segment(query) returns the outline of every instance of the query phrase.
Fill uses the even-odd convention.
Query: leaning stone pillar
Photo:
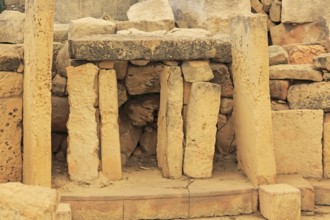
[[[24,49],[25,57],[24,61],[25,65],[24,82],[24,153],[23,174],[23,182],[27,184],[51,187],[51,70],[53,50],[53,31],[54,9],[54,1],[40,0],[26,1],[26,13],[25,20],[26,26],[25,30]]]
[[[233,76],[235,88],[234,93],[236,139],[238,151],[238,161],[240,166],[254,184],[261,184],[274,183],[276,175],[276,169],[272,135],[272,128],[269,85],[269,68],[268,51],[267,28],[267,20],[265,16],[252,14],[250,15],[240,15],[232,18],[230,22],[231,28],[232,56],[233,58],[232,62]]]

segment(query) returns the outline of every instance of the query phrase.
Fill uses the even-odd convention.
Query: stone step
[[[55,220],[72,220],[72,217],[70,204],[66,203],[59,203],[57,208],[56,212],[55,216],[56,214]]]

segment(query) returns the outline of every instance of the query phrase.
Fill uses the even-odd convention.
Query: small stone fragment
[[[214,76],[212,70],[210,66],[209,61],[184,61],[181,66],[185,81],[190,82],[201,82],[208,81],[214,78]]]
[[[288,92],[288,90],[290,85],[289,81],[283,80],[270,80],[270,90],[271,98],[279,99],[283,100],[286,100]]]
[[[330,71],[330,53],[324,53],[326,54],[322,54],[314,58],[314,65],[316,68],[323,69],[329,71]]]
[[[269,46],[269,52],[270,62],[270,66],[282,64],[288,64],[288,54],[284,49],[283,47],[275,45],[271,45],[273,46]]]
[[[0,44],[0,71],[17,71],[18,68],[20,64],[20,56],[17,51],[12,47],[2,44]]]

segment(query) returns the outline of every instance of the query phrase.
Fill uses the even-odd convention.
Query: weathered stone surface
[[[115,62],[114,63],[114,68],[116,72],[117,76],[118,81],[119,80],[123,80],[126,77],[128,65],[128,61],[117,61]]]
[[[330,81],[330,72],[327,72],[323,73],[323,80],[326,81]]]
[[[271,21],[276,22],[280,22],[281,20],[281,3],[283,3],[279,0],[274,0],[272,4],[271,5],[269,12],[269,17]]]
[[[219,151],[220,152],[224,154],[228,154],[232,153],[235,149],[235,142],[234,144],[235,136],[235,123],[233,115],[232,117],[231,115],[223,127],[219,129],[219,128],[220,126],[218,124],[218,131],[216,135],[216,146]]]
[[[8,183],[0,185],[0,219],[16,219],[51,220],[56,219],[52,216],[55,214],[60,197],[56,190],[52,189],[35,186],[30,186],[24,185],[20,183]]]
[[[71,208],[69,203],[59,203],[57,208],[56,211],[56,220],[72,220],[72,215]]]
[[[221,96],[223,97],[232,98],[233,96],[233,92],[234,88],[230,73],[228,68],[225,64],[215,63],[211,63],[211,67],[214,75],[214,78],[209,82],[217,84],[221,86]]]
[[[158,128],[157,157],[158,165],[161,169],[164,177],[175,178],[180,178],[182,175],[183,153],[183,143],[184,139],[183,134],[183,121],[182,117],[183,101],[183,80],[180,67],[165,67],[164,71],[161,75],[161,81],[160,108],[158,116]]]
[[[228,114],[232,113],[234,105],[233,99],[226,98],[222,98],[221,101],[220,113],[223,114]]]
[[[61,76],[60,74],[56,74],[54,78],[52,80],[52,94],[59,96],[64,96],[66,92],[66,86],[67,80],[66,78]]]
[[[323,80],[322,73],[319,71],[313,68],[313,65],[309,64],[300,65],[282,64],[284,65],[279,65],[271,66],[270,69],[270,79],[289,79],[302,80],[317,81],[321,81]]]
[[[284,49],[283,47],[276,45],[272,45],[274,46],[269,46],[269,60],[270,66],[274,65],[283,64],[288,64],[288,54]]]
[[[274,185],[264,185],[259,187],[259,191],[260,211],[263,216],[268,219],[284,219],[301,220],[301,194],[299,190],[289,185],[285,184],[276,184]]]
[[[183,104],[186,105],[189,103],[190,94],[192,83],[191,83],[184,81],[184,91],[183,100]]]
[[[54,42],[63,42],[67,40],[68,40],[69,25],[67,24],[54,24]]]
[[[58,73],[63,77],[67,77],[66,68],[71,65],[71,62],[68,47],[69,47],[68,43],[65,43],[62,48],[58,51],[58,56],[57,54],[55,64],[57,72]]]
[[[175,28],[173,29],[167,33],[168,35],[173,37],[174,36],[180,38],[178,37],[198,38],[209,37],[213,35],[208,31],[203,29],[197,28]]]
[[[3,11],[0,15],[0,27],[1,25],[0,34],[0,42],[3,43],[16,43],[20,44],[23,43],[24,39],[24,30],[25,14],[17,11],[11,11],[7,10],[9,11]]]
[[[276,111],[289,110],[289,105],[286,103],[281,103],[273,101],[271,103],[271,109],[272,111]]]
[[[106,20],[93,18],[91,17],[87,17],[85,18],[81,18],[76,20],[72,20],[70,23],[69,30],[69,39],[73,39],[77,37],[81,37],[90,35],[95,34],[115,34],[116,32],[116,25],[114,22]]]
[[[117,31],[132,29],[133,28],[141,31],[150,32],[162,30],[169,31],[176,27],[175,26],[173,20],[165,20],[155,21],[141,20],[139,21],[125,21],[117,22]],[[151,9],[146,9],[149,10]]]
[[[127,75],[125,83],[127,90],[130,95],[137,95],[151,93],[159,93],[160,89],[160,81],[159,79],[161,74],[164,70],[165,66],[162,64],[153,63],[146,66],[141,67],[130,65],[129,66],[127,71]]]
[[[149,126],[145,128],[144,131],[143,135],[141,137],[139,142],[144,154],[152,156],[156,155],[157,143],[157,130],[156,130],[150,126]]]
[[[101,120],[101,147],[102,169],[102,174],[110,180],[120,180],[122,176],[121,159],[120,136],[119,132],[118,117],[118,102],[117,83],[116,72],[113,70],[101,70],[99,74],[99,105]]]
[[[14,96],[18,96],[22,94],[23,88],[23,75],[15,72],[0,72],[0,98],[5,98]]]
[[[70,41],[70,50],[73,59],[82,60],[98,61],[105,60],[139,60],[143,59],[152,60],[193,60],[215,58],[230,61],[231,57],[230,43],[228,35],[224,35],[218,36],[197,38],[193,37],[187,37],[181,38],[174,36],[165,35],[160,37],[156,36],[142,36],[104,35],[92,35]]]
[[[322,170],[322,148],[323,118],[323,110],[290,110],[288,111],[274,111],[272,114],[273,130],[276,166],[278,174],[293,174],[298,173],[305,177],[322,177],[323,173]]]
[[[114,67],[114,62],[112,61],[100,61],[98,65],[100,69],[113,69]]]
[[[233,62],[232,69],[235,88],[234,99],[235,110],[234,111],[236,136],[235,137],[237,146],[238,160],[240,166],[254,184],[259,184],[274,183],[276,174],[276,168],[273,144],[270,101],[269,86],[269,61],[267,31],[267,18],[263,15],[255,15],[239,16],[232,19],[230,26],[232,30],[231,40],[232,44]]]
[[[330,92],[330,82],[319,82],[321,83],[304,84],[300,84],[291,86],[288,93],[288,99],[290,107],[290,109],[322,109],[327,112],[329,112],[330,110],[330,98],[329,100]]]
[[[304,43],[306,44],[311,43],[315,43],[329,39],[329,30],[325,20],[321,19],[311,23],[300,24],[296,25],[292,24],[286,24],[282,23],[276,26],[270,27],[271,38],[274,45],[283,45],[300,43]]]
[[[96,111],[94,106],[98,97],[97,84],[98,68],[92,64],[87,64],[76,67],[68,67],[67,70],[68,79],[67,88],[69,96],[70,113],[68,122],[67,124],[69,137],[68,142],[68,153],[67,157],[68,163],[68,170],[71,180],[77,181],[88,182],[93,180],[98,177],[99,158],[98,155],[99,142],[97,134]]]
[[[214,78],[214,76],[212,70],[210,66],[209,61],[184,61],[181,66],[185,81],[193,83],[194,82],[199,82],[208,81]]]
[[[322,54],[314,58],[314,65],[316,68],[323,69],[330,71],[330,53],[324,53],[326,54]]]
[[[51,122],[52,126],[51,127],[52,131],[59,132],[65,132],[67,131],[67,127],[66,126],[69,116],[70,109],[69,106],[68,98],[67,97],[63,97],[53,96],[51,98],[52,107]]]
[[[323,46],[319,45],[302,45],[296,44],[294,45],[290,45],[284,46],[284,49],[288,52],[289,58],[289,63],[292,64],[313,64],[313,58],[321,54],[325,53],[325,49]]]
[[[218,119],[217,127],[218,131],[226,125],[227,121],[227,116],[222,114],[219,114]]]
[[[127,95],[126,88],[123,84],[119,83],[118,82],[117,88],[118,86],[118,107],[122,106],[127,100],[128,99]]]
[[[138,37],[136,36],[143,37],[161,37],[165,35],[166,33],[166,31],[164,30],[149,32],[147,32],[132,28],[132,29],[117,31],[117,35],[120,36],[131,36]]]
[[[216,124],[217,124],[220,107],[221,87],[216,84],[200,82],[192,84],[189,103],[187,107],[186,126],[186,145],[184,159],[184,171],[185,175],[196,178],[204,178],[212,176],[214,149],[214,147],[216,140],[215,136],[217,131]]]
[[[0,44],[0,71],[17,71],[18,68],[20,64],[20,57],[17,51],[12,47],[2,44]]]
[[[325,121],[324,126],[324,130],[323,135],[324,133],[323,140],[323,155],[324,173],[324,177],[326,178],[330,178],[330,119],[329,122]]]
[[[22,98],[9,98],[7,99],[0,99],[0,148],[1,152],[0,157],[0,183],[9,182],[18,182],[22,180],[22,159],[21,148],[22,130],[21,126],[22,118]],[[0,209],[0,217],[1,215],[1,207]]]
[[[133,60],[129,62],[136,66],[145,66],[151,62],[148,60]]]
[[[288,94],[288,90],[290,85],[289,81],[283,80],[270,80],[270,92],[271,98],[281,99],[282,100],[286,100]]]

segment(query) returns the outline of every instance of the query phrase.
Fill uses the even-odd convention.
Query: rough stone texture
[[[260,211],[263,216],[268,219],[275,220],[283,220],[287,219],[294,220],[301,220],[301,195],[299,190],[289,185],[285,184],[276,184],[274,185],[264,185],[259,187],[259,191]]]
[[[55,219],[58,220],[72,220],[72,216],[70,204],[66,203],[59,203],[56,211],[56,215]]]
[[[9,182],[17,182],[22,180],[22,159],[21,148],[22,130],[21,126],[22,118],[22,98],[9,98],[7,99],[0,99],[0,152],[1,150],[0,159],[0,183]]]
[[[254,184],[263,184],[275,182],[276,170],[273,142],[269,86],[269,62],[267,32],[267,20],[265,16],[259,15],[250,15],[248,16],[237,16],[231,20],[232,35],[231,38],[232,44],[233,62],[232,69],[235,88],[234,99],[235,108],[234,113],[235,119],[236,141],[238,152],[238,160],[240,166]]]
[[[288,45],[283,48],[288,52],[289,58],[289,63],[292,64],[313,64],[313,58],[321,54],[325,53],[325,49],[323,46],[319,45],[301,45],[295,44],[297,45]]]
[[[300,80],[317,81],[321,81],[323,80],[322,73],[319,71],[313,68],[313,65],[309,64],[298,65],[284,64],[283,65],[279,65],[271,66],[270,69],[270,79],[291,79]]]
[[[81,38],[77,38],[70,41],[70,51],[73,59],[94,61],[109,60],[139,60],[143,59],[150,60],[193,60],[215,58],[230,62],[231,58],[230,42],[227,35],[208,37],[182,37],[182,39],[176,36],[166,35],[160,37],[158,36],[146,36],[114,35],[93,35]]]
[[[126,88],[123,84],[119,83],[118,82],[117,88],[118,86],[118,107],[122,106],[127,100],[128,99],[127,95]]]
[[[158,116],[158,131],[157,154],[158,165],[161,169],[164,177],[175,178],[180,178],[182,175],[183,153],[183,143],[184,139],[183,134],[183,121],[182,117],[183,101],[183,80],[180,67],[165,67],[160,79],[161,85],[160,104],[160,108]]]
[[[113,69],[114,67],[114,62],[112,61],[100,61],[98,65],[100,69]]]
[[[276,111],[289,110],[289,105],[286,103],[281,103],[273,101],[271,103],[271,109],[272,111]]]
[[[120,36],[131,36],[138,37],[136,36],[143,37],[161,37],[165,35],[166,33],[166,31],[164,30],[149,32],[141,31],[133,28],[133,29],[117,31],[117,35]]]
[[[160,89],[160,76],[161,74],[164,70],[165,66],[162,64],[153,63],[146,66],[140,67],[131,65],[128,67],[126,80],[125,83],[127,90],[130,95],[137,95],[151,93],[159,93]]]
[[[326,178],[330,178],[330,119],[327,123],[327,121],[325,121],[324,126],[324,130],[323,135],[324,133],[323,140],[323,157],[324,173],[324,177]]]
[[[29,28],[25,29],[24,50],[24,89],[23,104],[24,114],[23,118],[24,128],[24,136],[23,183],[31,185],[38,185],[47,187],[51,187],[51,73],[53,49],[53,28],[54,2],[42,1],[27,1],[26,8],[25,21],[29,24]]]
[[[233,99],[226,98],[222,98],[221,101],[220,113],[223,114],[228,114],[232,113],[234,105]]]
[[[66,78],[61,76],[60,74],[56,74],[54,78],[52,80],[52,94],[59,96],[65,96],[66,92],[66,86],[67,80]]]
[[[317,68],[324,69],[330,71],[330,53],[324,53],[326,54],[322,54],[314,58],[313,62],[315,67]]]
[[[322,109],[327,112],[330,112],[330,98],[329,100],[330,92],[330,82],[319,82],[321,83],[303,84],[299,84],[291,86],[290,87],[288,94],[288,99],[290,107],[290,109]]]
[[[101,120],[101,150],[102,172],[104,176],[110,180],[120,180],[122,176],[121,161],[120,136],[119,132],[118,117],[118,98],[116,72],[113,70],[101,70],[99,74],[99,105]]]
[[[67,131],[67,127],[66,126],[69,116],[70,109],[69,106],[68,98],[67,97],[63,97],[53,96],[51,98],[52,109],[51,118],[51,127],[52,131],[57,132],[65,132]]]
[[[150,126],[149,126],[144,129],[145,130],[142,136],[141,137],[139,142],[144,154],[148,155],[146,156],[152,155],[150,156],[156,155],[157,143],[157,130],[156,130]]]
[[[322,144],[323,122],[323,111],[319,110],[290,110],[288,111],[276,111],[272,113],[274,144],[275,151],[276,167],[278,174],[293,174],[298,173],[305,177],[322,177],[323,173],[322,162]]]
[[[192,83],[191,83],[184,81],[184,91],[183,100],[183,104],[186,105],[189,103],[190,94]]]
[[[68,122],[67,124],[69,137],[68,140],[68,153],[67,157],[68,163],[68,170],[71,180],[77,181],[88,182],[93,180],[98,177],[99,157],[98,158],[99,150],[99,142],[97,134],[96,111],[94,106],[98,97],[97,84],[98,68],[92,64],[87,64],[77,67],[67,67],[68,81],[67,88],[69,96],[70,113]]]
[[[55,214],[60,197],[56,190],[34,186],[30,186],[24,185],[20,183],[8,183],[0,185],[0,219],[8,219],[45,220],[55,220]]]
[[[271,38],[274,45],[283,45],[301,43],[307,44],[314,43],[326,40],[329,38],[329,30],[325,20],[321,19],[311,23],[300,24],[296,25],[292,24],[286,24],[282,23],[276,26],[271,27],[270,30]]]
[[[273,98],[277,99],[286,100],[287,97],[290,84],[289,81],[283,80],[270,80],[270,92],[271,98]]]
[[[235,121],[233,116],[230,116],[223,126],[219,126],[219,120],[218,123],[218,129],[219,129],[216,135],[216,146],[219,151],[220,152],[224,154],[228,154],[232,153],[235,149],[235,142],[234,144],[235,136]]]
[[[117,76],[118,81],[119,80],[123,80],[126,77],[128,65],[128,61],[117,61],[115,62],[114,63],[114,68],[116,72]]]
[[[210,83],[199,82],[197,83],[193,83],[191,89],[189,102],[187,106],[186,125],[186,145],[184,159],[184,172],[186,176],[197,178],[206,178],[212,176],[214,149],[216,138],[215,138],[217,129],[216,126],[218,120],[218,116],[220,108],[221,87],[219,85]]]
[[[132,60],[129,62],[136,66],[145,66],[151,62],[148,60]]]
[[[208,81],[214,78],[214,76],[212,70],[210,66],[209,61],[184,61],[181,66],[185,81],[193,83],[194,82],[201,82]]]
[[[17,51],[12,47],[2,44],[0,44],[0,71],[16,71],[18,68],[20,64],[20,57]]]
[[[72,20],[70,23],[69,30],[69,38],[72,39],[79,37],[86,36],[94,34],[115,34],[116,32],[116,25],[114,22],[106,20],[93,18],[91,17],[87,17],[85,18],[81,18],[76,20]]]
[[[209,82],[217,84],[221,86],[221,96],[223,97],[232,98],[233,96],[233,92],[234,88],[230,73],[228,68],[225,64],[215,63],[211,63],[211,67],[214,75],[214,78]]]
[[[13,96],[18,96],[22,94],[23,88],[23,75],[18,73],[12,72],[0,72],[0,98],[5,98]]]
[[[280,22],[281,20],[281,6],[282,2],[279,0],[274,0],[272,4],[271,5],[269,12],[269,17],[271,21],[276,22]]]
[[[270,66],[274,65],[283,64],[288,64],[288,54],[284,49],[283,47],[276,45],[272,45],[274,46],[269,46],[269,60]]]
[[[176,27],[175,26],[173,20],[167,20],[155,21],[141,20],[139,21],[125,21],[117,22],[117,31],[132,29],[133,28],[141,31],[150,32],[164,30],[169,31]],[[149,10],[151,9],[146,9]]]
[[[63,42],[67,40],[68,40],[69,25],[67,24],[54,24],[54,42]]]
[[[9,11],[3,11],[0,15],[0,28],[1,26],[0,33],[0,42],[3,43],[16,43],[20,44],[23,43],[24,39],[24,28],[25,14],[17,11],[11,11],[7,10]]]
[[[64,77],[67,77],[66,68],[71,65],[71,62],[68,47],[69,47],[68,43],[65,43],[62,48],[58,51],[58,53],[56,57],[55,66],[58,74],[59,74]]]

